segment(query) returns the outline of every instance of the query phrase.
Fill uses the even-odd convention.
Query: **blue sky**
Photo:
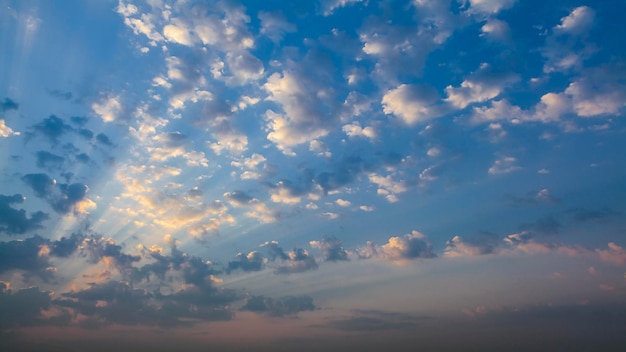
[[[0,1],[0,326],[2,346],[39,350],[99,341],[98,348],[169,347],[276,350],[344,348],[408,350],[418,342],[426,350],[456,350],[461,346],[516,346],[525,351],[538,341],[559,351],[581,345],[616,351],[624,341],[626,298],[626,162],[625,151],[626,49],[622,46],[624,2],[480,0],[362,1],[358,0],[274,1],[146,1]]]

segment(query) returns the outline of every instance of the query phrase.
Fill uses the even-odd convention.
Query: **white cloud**
[[[587,6],[581,6],[572,10],[572,11],[568,16],[561,18],[561,23],[555,27],[556,31],[566,32],[572,34],[581,34],[587,32],[591,27],[593,23],[595,15],[595,11]]]
[[[358,207],[360,208],[359,209],[366,212],[371,212],[375,210],[375,207],[374,206],[370,206],[362,205]]]
[[[185,23],[177,19],[176,19],[171,22],[175,24],[169,24],[163,27],[163,33],[164,37],[168,40],[182,45],[189,46],[193,46],[193,40],[188,28]]]
[[[355,4],[364,1],[362,0],[320,0],[320,4],[322,8],[323,15],[326,16],[333,14],[334,10],[338,8],[341,8],[354,5]]]
[[[293,154],[291,148],[297,145],[311,141],[325,136],[338,124],[339,116],[331,112],[338,110],[339,106],[336,100],[336,94],[328,82],[318,75],[315,71],[327,69],[314,62],[312,58],[308,58],[301,63],[295,65],[294,69],[272,74],[263,87],[269,94],[268,100],[275,102],[280,105],[285,114],[280,114],[270,110],[266,111],[267,126],[269,131],[267,138],[276,144],[277,148],[287,154]],[[314,67],[304,68],[308,63]]]
[[[488,106],[482,106],[474,107],[470,120],[474,123],[478,123],[501,120],[510,120],[523,118],[524,112],[517,106],[512,105],[505,99],[495,101],[491,101]]]
[[[470,4],[470,10],[476,12],[480,12],[489,14],[496,13],[504,9],[512,7],[518,0],[469,0]]]
[[[601,249],[596,249],[596,253],[597,253],[601,260],[608,262],[612,264],[622,266],[626,264],[626,250],[622,247],[612,242],[608,243],[608,249],[605,250]]]
[[[421,123],[442,115],[445,113],[442,107],[437,104],[439,100],[439,96],[434,88],[423,86],[402,84],[396,88],[387,91],[382,100],[383,111],[387,114],[392,114],[402,119],[403,122],[409,125],[413,125],[417,123]]]
[[[296,31],[297,29],[295,25],[287,21],[284,16],[280,13],[276,12],[269,12],[259,11],[258,17],[261,21],[260,33],[267,36],[273,41],[277,43],[281,41],[286,33],[291,33]]]
[[[336,202],[336,204],[342,207],[349,207],[351,204],[351,202],[347,200],[341,199],[337,199]]]
[[[510,34],[510,29],[508,23],[494,18],[490,18],[481,28],[482,33],[489,38],[501,41],[508,41]]]
[[[99,115],[104,122],[111,122],[116,120],[122,111],[122,106],[119,100],[119,96],[111,96],[104,99],[99,102],[93,103],[91,107],[96,114]]]
[[[377,136],[376,130],[373,127],[369,126],[362,128],[358,122],[353,122],[353,123],[345,125],[342,128],[343,132],[350,138],[358,137],[362,137],[371,139],[375,139]]]
[[[363,247],[357,249],[356,252],[359,257],[363,259],[376,258],[393,261],[401,263],[411,259],[426,258],[432,258],[436,257],[433,251],[432,245],[427,239],[426,235],[418,231],[414,230],[412,232],[403,236],[398,236],[390,237],[386,244],[379,246],[373,242],[369,242]]]
[[[447,86],[445,90],[448,96],[446,100],[456,107],[461,109],[472,103],[483,102],[497,97],[505,87],[519,80],[519,76],[510,72],[501,72],[493,69],[490,65],[483,63],[478,70],[474,72],[462,82],[460,87]]]
[[[488,170],[489,174],[504,174],[519,170],[522,168],[516,165],[518,159],[508,156],[506,156],[494,161],[494,163]]]
[[[5,124],[5,120],[4,119],[0,119],[0,137],[8,137],[12,135],[18,135],[21,133],[17,132],[14,132],[10,127]]]

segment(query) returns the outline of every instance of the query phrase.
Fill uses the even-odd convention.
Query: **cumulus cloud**
[[[487,63],[483,63],[478,70],[474,72],[462,82],[460,87],[447,86],[445,90],[448,96],[446,100],[457,108],[464,108],[470,104],[484,102],[497,97],[502,92],[504,88],[519,80],[519,76],[511,72],[501,71],[495,69]]]
[[[274,271],[275,274],[290,274],[303,272],[316,269],[318,268],[318,264],[313,256],[311,255],[304,249],[295,247],[292,251],[286,252],[280,247],[276,241],[263,243],[261,246],[267,249],[269,253],[269,258],[270,260],[278,263]]]
[[[562,18],[561,19],[561,23],[555,27],[555,31],[571,33],[572,34],[581,34],[586,32],[589,30],[593,23],[595,15],[595,11],[587,6],[581,6],[573,9],[570,14]]]
[[[522,168],[517,165],[517,160],[515,157],[507,156],[502,157],[502,158],[495,160],[493,165],[488,169],[488,174],[505,174],[513,172]]]
[[[98,102],[93,103],[91,107],[95,114],[99,116],[104,122],[112,122],[118,119],[122,111],[122,105],[119,96],[110,96],[102,99]]]
[[[259,11],[258,18],[260,19],[261,23],[260,33],[268,37],[276,43],[279,43],[287,33],[291,33],[296,31],[297,29],[295,25],[287,20],[282,13],[276,12],[271,12]]]
[[[609,242],[607,248],[608,249],[596,249],[596,252],[600,258],[602,260],[615,265],[622,266],[626,264],[626,249],[623,247],[613,242]]]
[[[500,41],[507,41],[510,37],[510,28],[507,22],[494,18],[490,18],[481,28],[482,33],[488,38]]]
[[[11,196],[3,195],[0,194],[0,231],[10,235],[23,234],[43,227],[42,223],[49,218],[46,213],[39,211],[31,213],[29,217],[24,209],[16,209],[14,205],[24,203],[25,197],[20,194],[15,194]]]
[[[473,257],[495,253],[494,252],[499,244],[497,236],[489,233],[484,233],[479,236],[468,238],[464,238],[460,236],[455,236],[446,242],[446,247],[444,251],[444,256],[449,257]]]
[[[356,252],[359,258],[363,259],[376,258],[399,262],[413,259],[424,258],[433,258],[437,256],[433,251],[433,247],[425,235],[413,229],[411,233],[400,236],[390,237],[387,243],[381,246],[373,242],[367,242],[365,246],[357,248]]]
[[[255,271],[259,271],[263,269],[266,260],[262,254],[256,251],[252,251],[247,254],[242,253],[238,253],[235,260],[228,262],[227,271],[229,273],[233,271],[240,270],[247,272]]]
[[[494,14],[499,12],[505,9],[511,8],[518,0],[469,0],[470,7],[469,10],[473,12],[489,14]]]
[[[319,241],[310,241],[311,247],[316,248],[322,253],[323,259],[325,261],[345,261],[349,260],[349,252],[344,249],[341,244],[342,242],[334,237],[325,237]]]
[[[382,99],[383,111],[387,114],[392,114],[400,118],[406,125],[412,125],[425,122],[433,118],[438,117],[446,113],[445,109],[439,102],[440,97],[434,88],[426,86],[401,84],[397,87],[386,92]]]
[[[293,154],[292,147],[326,136],[339,121],[332,111],[339,111],[339,104],[336,98],[336,93],[331,85],[332,79],[329,71],[330,67],[324,66],[328,59],[322,56],[323,54],[313,51],[308,53],[304,60],[290,70],[272,74],[267,80],[263,87],[269,94],[268,99],[278,104],[284,113],[277,113],[269,109],[265,115],[267,122],[268,133],[267,138],[286,154]],[[328,83],[326,79],[331,79]]]
[[[21,133],[17,132],[16,132],[8,126],[6,124],[4,119],[0,119],[0,137],[8,137],[14,135],[18,135]]]

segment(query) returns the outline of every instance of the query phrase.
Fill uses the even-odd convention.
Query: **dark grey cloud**
[[[40,173],[36,174],[27,174],[22,177],[22,181],[24,181],[27,185],[31,187],[37,197],[43,198],[50,194],[53,190],[57,182],[46,174]]]
[[[19,270],[24,272],[23,276],[26,280],[33,276],[36,276],[47,282],[53,275],[53,271],[47,270],[51,265],[46,255],[40,255],[40,251],[50,242],[39,236],[35,236],[18,241],[0,242],[0,273],[12,270]]]
[[[96,141],[101,144],[109,147],[113,146],[113,143],[108,136],[102,133],[98,133],[100,134],[96,135]]]
[[[452,239],[447,241],[445,251],[446,255],[451,256],[476,256],[492,254],[497,247],[502,244],[500,237],[496,234],[488,232],[481,232],[474,236],[466,237],[454,236]]]
[[[47,151],[38,151],[36,154],[36,165],[40,168],[59,168],[63,163],[65,159],[61,156],[51,153]]]
[[[58,89],[52,89],[48,90],[48,92],[52,96],[56,98],[58,98],[62,100],[72,100],[73,95],[72,92],[68,92]]]
[[[247,272],[255,271],[259,271],[263,269],[265,259],[261,252],[253,251],[247,254],[238,253],[235,260],[228,262],[227,271],[229,273],[233,271],[240,270]]]
[[[318,241],[311,241],[310,244],[311,246],[319,249],[322,254],[324,261],[349,261],[348,253],[342,245],[341,241],[334,237],[325,237]]]
[[[570,214],[575,221],[580,222],[599,222],[603,221],[610,220],[622,214],[621,213],[612,209],[608,208],[604,208],[597,210],[593,210],[582,208],[573,208],[566,211],[566,213]]]
[[[49,117],[43,120],[39,123],[33,126],[34,130],[39,133],[45,136],[53,142],[57,142],[59,138],[64,134],[74,130],[71,126],[67,124],[60,118],[54,115],[50,115]]]
[[[378,167],[375,163],[365,160],[359,155],[350,155],[344,156],[331,165],[331,170],[319,173],[315,178],[315,182],[320,185],[325,192],[335,190],[345,185],[351,183],[360,173],[373,171]]]
[[[410,330],[415,329],[419,322],[431,319],[430,317],[415,316],[408,314],[375,310],[352,310],[352,316],[343,318],[330,320],[326,325],[322,325],[317,327],[328,327],[339,330],[344,331],[372,332],[392,330]]]
[[[314,270],[318,268],[318,265],[314,257],[310,255],[307,251],[301,248],[295,248],[287,254],[288,258],[287,260],[283,260],[280,265],[273,271],[277,274],[286,274],[299,273],[311,270]]]
[[[74,183],[70,184],[59,184],[58,188],[62,194],[55,199],[50,202],[54,210],[58,212],[63,214],[67,214],[73,211],[76,204],[86,198],[87,193],[89,188],[85,184],[79,183]]]
[[[523,231],[527,231],[534,234],[543,235],[554,235],[558,234],[562,225],[556,217],[552,214],[548,214],[538,219],[534,222],[530,223],[524,223],[519,226],[519,229]]]
[[[81,154],[76,155],[76,160],[84,164],[88,163],[91,159],[88,155],[84,153],[79,153]]]
[[[27,232],[42,228],[42,222],[49,218],[46,213],[39,211],[32,213],[28,216],[25,210],[21,209],[17,209],[13,207],[16,204],[20,204],[24,202],[24,198],[21,194],[17,194],[10,196],[4,195],[0,195],[0,233],[3,232],[10,235],[23,234]]]
[[[242,206],[249,205],[250,203],[254,198],[246,193],[242,191],[235,191],[231,192],[228,192],[224,194],[224,198],[230,203],[237,206]]]
[[[75,124],[82,127],[83,126],[89,121],[89,118],[84,116],[72,116],[71,118],[70,116],[70,121]]]
[[[7,111],[12,110],[16,110],[19,108],[19,104],[13,100],[7,97],[5,97],[5,98],[0,104],[0,111],[4,112]]]
[[[189,137],[181,132],[175,131],[177,132],[170,132],[159,135],[158,138],[159,141],[164,143],[166,147],[171,148],[178,147],[184,145],[187,141]]]
[[[240,310],[266,314],[272,316],[291,316],[304,311],[312,311],[316,309],[312,298],[308,296],[287,296],[276,299],[259,295],[261,296],[252,296],[248,297],[245,304]]]
[[[58,183],[52,178],[46,174],[39,173],[37,174],[28,174],[23,176],[22,179],[34,192],[37,197],[45,199],[56,212],[63,214],[68,214],[74,211],[76,204],[85,199],[89,189],[85,184],[79,183]]]
[[[261,247],[266,248],[269,254],[270,261],[271,260],[277,260],[275,259],[284,260],[288,260],[289,258],[288,256],[280,246],[279,246],[277,241],[268,241],[261,245]]]
[[[79,129],[77,133],[81,136],[88,140],[91,140],[94,136],[94,132],[88,129],[82,128],[80,129]]]
[[[4,283],[0,282],[0,330],[18,326],[23,327],[50,324],[56,325],[60,320],[57,318],[46,318],[42,316],[41,311],[50,308],[52,301],[51,292],[47,291],[42,291],[37,287],[32,287],[19,290],[14,293],[5,286]]]
[[[513,207],[536,206],[543,204],[556,204],[560,202],[560,199],[555,197],[550,194],[549,190],[545,189],[542,189],[538,191],[532,191],[523,196],[515,196],[510,194],[506,194],[503,199],[507,205]]]
[[[123,247],[112,240],[101,237],[91,236],[93,237],[85,238],[82,244],[82,250],[84,254],[87,254],[91,262],[96,263],[102,260],[103,257],[107,257],[113,259],[113,264],[122,274],[130,274],[132,271],[132,264],[141,260],[141,257],[123,253]]]

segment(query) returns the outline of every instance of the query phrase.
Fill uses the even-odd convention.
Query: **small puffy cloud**
[[[189,29],[184,22],[178,19],[173,19],[171,24],[169,24],[163,27],[163,36],[168,40],[182,45],[189,46],[193,45],[193,39],[190,33]]]
[[[0,103],[0,111],[3,112],[9,111],[12,110],[16,110],[19,108],[19,104],[13,100],[7,97],[5,97],[5,99],[1,102]]]
[[[499,12],[502,10],[507,9],[513,6],[518,0],[469,0],[470,6],[469,10],[473,12],[483,13],[488,14],[494,14]]]
[[[66,133],[72,131],[73,129],[70,125],[66,124],[63,120],[54,115],[50,115],[50,116],[39,123],[33,126],[33,128],[36,132],[40,133],[46,137],[52,142],[58,142],[58,139]]]
[[[0,137],[8,137],[14,135],[18,135],[21,133],[15,131],[5,124],[5,120],[4,119],[0,119]]]
[[[587,6],[579,6],[581,7],[574,8],[568,16],[561,18],[561,23],[555,27],[555,31],[568,33],[577,35],[585,33],[589,30],[593,23],[595,15],[595,11]]]
[[[265,263],[265,259],[263,255],[256,251],[252,251],[247,254],[242,253],[238,253],[235,260],[228,262],[227,271],[229,273],[233,271],[240,270],[247,272],[255,271],[259,271],[263,269]]]
[[[111,122],[117,120],[122,111],[122,105],[120,101],[119,96],[110,96],[92,104],[92,110],[105,122]]]
[[[310,151],[315,153],[319,156],[327,157],[328,158],[332,156],[332,154],[329,149],[327,145],[323,142],[318,140],[312,140],[309,144],[309,149]]]
[[[495,240],[495,236],[485,236],[474,238],[466,239],[459,236],[455,236],[446,242],[446,247],[444,252],[444,256],[449,257],[474,257],[493,253],[497,245]]]
[[[626,250],[624,247],[620,246],[613,242],[609,242],[608,245],[608,249],[596,249],[596,252],[600,259],[607,262],[615,265],[622,266],[626,264]]]
[[[571,102],[574,111],[578,116],[585,117],[589,117],[603,115],[619,115],[626,104],[626,84],[624,84],[624,77],[626,77],[626,68],[622,65],[609,65],[587,70],[580,78],[573,81],[566,89],[564,93],[571,97]]]
[[[458,108],[464,108],[470,104],[484,102],[497,97],[503,90],[507,86],[519,80],[519,76],[510,72],[504,72],[496,70],[489,64],[483,63],[478,70],[474,72],[462,82],[460,87],[447,86],[445,90],[448,96],[446,101]]]
[[[432,245],[427,239],[426,235],[414,230],[412,232],[403,236],[398,236],[390,237],[387,243],[381,246],[368,241],[364,247],[357,248],[356,253],[360,259],[378,258],[393,261],[400,262],[413,259],[424,258],[432,258],[436,257]]]
[[[349,207],[351,204],[351,202],[343,199],[337,199],[336,202],[336,204],[342,207]]]
[[[242,170],[240,177],[242,179],[258,179],[262,176],[258,169],[260,165],[266,162],[266,158],[261,154],[254,153],[250,157],[246,158],[242,158],[231,162],[231,166],[236,167]]]
[[[267,80],[263,87],[269,94],[268,100],[275,102],[282,108],[284,114],[277,113],[271,110],[266,111],[267,128],[269,132],[267,138],[286,154],[293,154],[291,147],[326,136],[338,121],[330,111],[338,108],[338,104],[334,99],[333,88],[324,84],[321,80],[324,76],[318,77],[314,76],[316,69],[312,69],[306,72],[300,67],[299,69],[272,74]],[[321,65],[311,62],[311,65]]]
[[[322,253],[323,259],[325,261],[349,261],[349,253],[341,246],[341,241],[333,237],[325,237],[319,241],[310,241],[311,247],[316,248]]]
[[[504,21],[493,18],[490,18],[481,28],[482,33],[488,38],[500,41],[508,41],[510,34],[510,29],[508,23]]]
[[[445,114],[445,109],[438,103],[440,97],[434,88],[425,86],[401,84],[397,87],[386,92],[382,99],[383,113],[395,115],[408,125],[413,125],[417,123],[422,123],[431,119]]]
[[[298,273],[307,271],[317,269],[318,265],[314,257],[309,254],[305,249],[300,248],[296,248],[286,253],[275,240],[270,242],[266,242],[260,246],[266,248],[269,254],[269,259],[280,264],[274,270],[274,274],[285,274]]]
[[[377,132],[373,127],[369,126],[363,128],[358,122],[352,122],[354,123],[347,124],[342,127],[343,132],[349,137],[352,138],[360,137],[365,138],[373,139],[377,138]]]
[[[515,157],[505,156],[501,158],[496,160],[495,160],[493,165],[488,169],[488,174],[504,174],[513,172],[522,168],[517,165],[517,160]]]
[[[358,207],[360,208],[359,209],[366,212],[371,212],[375,210],[375,207],[374,206],[370,206],[362,205]]]
[[[275,12],[269,12],[259,11],[258,18],[260,19],[261,23],[260,33],[270,38],[274,42],[278,43],[282,40],[286,33],[291,33],[297,30],[296,26],[292,23],[288,22],[286,18],[281,13]]]
[[[354,5],[363,1],[364,0],[320,0],[320,3],[322,10],[323,15],[326,16],[332,15],[335,9]]]

